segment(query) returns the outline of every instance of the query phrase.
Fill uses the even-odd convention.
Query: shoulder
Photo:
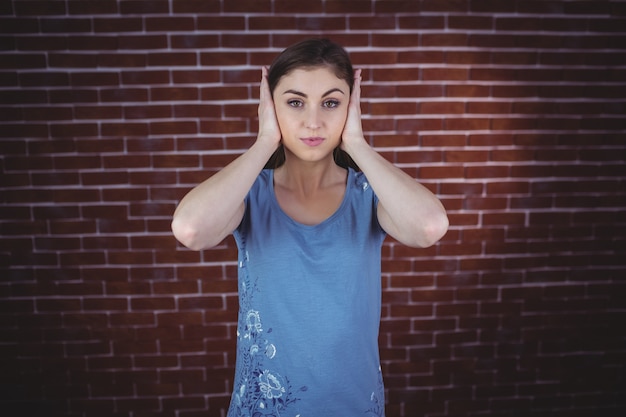
[[[235,238],[238,234],[248,229],[250,225],[251,218],[260,215],[259,209],[266,210],[270,206],[271,198],[273,191],[272,184],[273,180],[272,178],[273,170],[269,169],[265,169],[260,172],[247,194],[244,200],[244,210],[242,220],[236,230]]]
[[[273,169],[263,169],[259,174],[256,181],[261,183],[266,184],[270,183],[272,181],[273,173]]]
[[[348,184],[350,188],[354,189],[363,193],[375,195],[371,187],[367,178],[364,173],[360,171],[356,171],[351,168],[350,167],[348,175]]]
[[[264,193],[268,190],[270,185],[272,185],[273,179],[272,180],[273,174],[273,170],[269,169],[263,169],[257,177],[250,190],[249,195],[253,193],[257,193],[261,192]]]
[[[245,210],[248,213],[250,206],[261,206],[266,205],[268,200],[271,199],[273,192],[273,170],[269,169],[265,169],[260,172],[247,194],[244,200]]]
[[[378,198],[364,173],[350,169],[348,177],[348,185],[346,190],[351,205],[356,208],[355,212],[362,216],[366,217],[369,216],[377,220]]]

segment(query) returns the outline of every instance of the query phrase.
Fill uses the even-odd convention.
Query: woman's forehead
[[[345,92],[349,87],[345,80],[338,77],[331,67],[327,66],[320,66],[316,67],[304,67],[295,69],[282,76],[276,87],[278,89],[286,89],[297,88],[301,91],[326,91],[330,88],[338,88]]]

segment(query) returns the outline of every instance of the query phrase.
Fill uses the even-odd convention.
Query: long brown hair
[[[354,71],[349,56],[343,47],[327,39],[319,39],[315,38],[302,41],[287,48],[277,56],[271,65],[268,72],[268,81],[270,90],[272,94],[281,78],[296,69],[303,68],[328,67],[333,70],[336,76],[347,83],[352,93],[354,82]],[[358,171],[361,170],[346,152],[338,147],[332,152],[336,164],[346,169],[350,167]],[[284,147],[282,143],[265,165],[265,169],[275,169],[282,165],[285,161]]]

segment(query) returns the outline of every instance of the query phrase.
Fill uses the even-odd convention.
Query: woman
[[[239,251],[239,309],[236,371],[229,416],[384,416],[384,395],[377,343],[381,303],[381,245],[387,234],[406,245],[425,248],[440,240],[449,226],[444,207],[432,193],[376,153],[365,141],[361,126],[360,103],[361,70],[354,71],[344,48],[325,39],[310,39],[289,47],[278,56],[269,69],[263,68],[260,93],[258,138],[251,148],[219,172],[190,191],[177,207],[172,224],[174,235],[187,247],[198,250],[213,247],[233,232]]]

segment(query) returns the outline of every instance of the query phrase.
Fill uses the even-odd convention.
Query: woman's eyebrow
[[[309,97],[304,93],[296,90],[290,89],[285,91],[283,94],[294,94],[305,98]],[[332,88],[324,93],[321,98],[325,97],[334,92],[340,92],[340,93],[345,95],[345,94],[341,89],[337,88]]]

